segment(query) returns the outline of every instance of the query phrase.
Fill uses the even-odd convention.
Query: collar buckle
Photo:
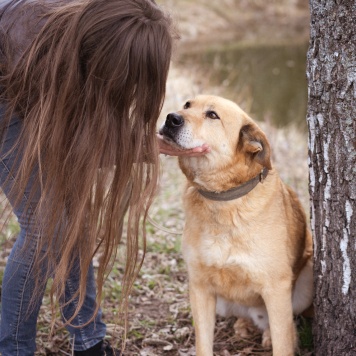
[[[259,179],[260,183],[263,183],[265,179],[264,170],[264,168],[263,168],[260,173],[259,175]]]

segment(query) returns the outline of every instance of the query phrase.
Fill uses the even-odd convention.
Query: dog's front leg
[[[263,297],[267,309],[269,321],[272,342],[273,354],[275,356],[293,356],[296,348],[296,333],[294,324],[291,298],[292,288],[290,281],[286,282],[280,282],[277,286],[277,283],[269,286],[268,290],[264,290]]]
[[[215,321],[216,305],[216,296],[211,292],[207,286],[200,285],[190,281],[189,286],[190,300],[194,323],[196,338],[196,356],[213,356],[213,342]]]

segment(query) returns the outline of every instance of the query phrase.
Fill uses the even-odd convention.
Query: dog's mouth
[[[171,145],[173,147],[177,148],[181,150],[184,149],[183,147],[176,142],[175,133],[173,132],[168,128],[165,125],[161,127],[159,131],[159,135],[162,136],[163,140],[167,143]]]

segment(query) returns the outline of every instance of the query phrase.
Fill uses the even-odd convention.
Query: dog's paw
[[[271,337],[270,329],[269,328],[265,330],[264,331],[262,335],[262,344],[263,348],[267,349],[271,349],[272,348],[272,344]]]
[[[234,325],[234,327],[235,333],[237,337],[242,339],[246,339],[250,338],[255,330],[255,328],[253,324],[250,320],[242,318],[238,318]]]

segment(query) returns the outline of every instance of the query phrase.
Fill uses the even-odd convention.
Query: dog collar
[[[236,199],[241,197],[247,194],[251,191],[256,187],[259,182],[263,183],[264,179],[268,176],[268,169],[264,167],[257,176],[246,182],[234,188],[230,189],[226,191],[218,192],[206,191],[198,189],[198,192],[204,197],[211,200],[218,201],[228,201]]]

